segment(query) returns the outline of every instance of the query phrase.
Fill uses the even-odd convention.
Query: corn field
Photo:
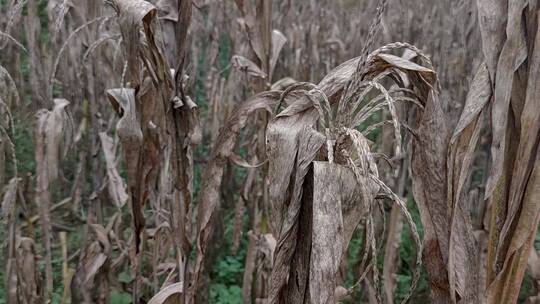
[[[198,304],[471,303],[540,303],[540,2],[536,0],[233,0],[0,0],[0,210],[1,270],[0,304],[68,303],[155,304]]]

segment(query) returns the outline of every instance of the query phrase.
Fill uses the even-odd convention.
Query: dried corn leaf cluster
[[[538,10],[537,0],[411,1],[134,0],[6,0],[0,2],[0,184],[3,251],[0,297],[7,303],[389,303],[537,303],[540,289],[536,238],[539,219],[540,144]]]

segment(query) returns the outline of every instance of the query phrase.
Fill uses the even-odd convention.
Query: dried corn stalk
[[[43,109],[37,113],[37,123],[35,133],[36,146],[35,151],[37,181],[36,184],[36,201],[39,211],[43,248],[45,252],[45,299],[51,299],[53,290],[52,255],[51,249],[52,236],[51,210],[51,186],[58,176],[60,151],[63,150],[64,156],[67,152],[71,142],[72,130],[72,124],[71,119],[66,109],[69,103],[66,99],[54,99],[54,107],[51,111]]]
[[[35,248],[34,240],[26,237],[17,238],[17,254],[16,263],[18,280],[17,281],[17,295],[19,303],[28,304],[33,304],[44,303],[43,292],[43,288],[38,264],[39,260]]]
[[[78,268],[70,286],[72,297],[72,303],[109,303],[109,287],[108,280],[112,249],[111,241],[109,237],[109,230],[97,224],[93,224],[89,226],[92,241],[87,244],[83,249],[81,254]]]
[[[17,303],[18,298],[17,295],[17,286],[18,282],[16,249],[17,233],[16,220],[17,210],[16,205],[18,185],[19,183],[19,178],[15,177],[10,180],[10,181],[4,194],[1,207],[2,211],[2,216],[5,227],[7,243],[7,253],[5,262],[6,300],[7,303]]]
[[[10,131],[13,127],[13,123],[11,109],[19,104],[19,95],[17,89],[13,80],[8,72],[4,67],[0,66],[0,185],[4,184],[4,176],[6,168],[6,160],[8,156],[12,158],[14,172],[14,175],[17,175],[17,166],[14,151],[14,147],[9,134]]]
[[[288,90],[300,94],[298,99],[278,115],[269,126],[267,134],[270,181],[272,231],[278,238],[269,299],[270,303],[334,303],[339,300],[336,296],[338,269],[353,232],[362,217],[368,220],[368,249],[376,256],[376,251],[372,215],[375,196],[379,190],[390,195],[404,213],[411,228],[417,248],[421,248],[414,224],[402,201],[385,185],[379,180],[376,166],[364,136],[353,128],[365,121],[371,114],[385,106],[390,109],[394,126],[399,125],[392,106],[395,101],[414,101],[425,98],[437,84],[435,74],[432,69],[418,65],[407,60],[385,53],[395,48],[404,47],[419,53],[415,48],[406,44],[395,43],[377,50],[364,59],[351,60],[337,69],[349,71],[344,92],[335,97],[334,87],[328,85],[338,74],[331,73],[318,85],[308,85],[305,91],[298,87]],[[407,90],[389,91],[380,83],[386,76],[399,86],[412,80],[413,87],[420,92],[410,97],[399,95]],[[416,269],[412,284],[414,289],[419,276],[420,252],[418,252]],[[378,291],[378,270],[372,260],[369,264],[375,276],[375,285]],[[373,99],[364,99],[372,89],[382,93]],[[401,138],[398,126],[396,134],[396,148],[399,152]],[[336,117],[332,105],[334,100],[340,100]],[[350,109],[346,112],[342,107]]]
[[[486,300],[490,303],[516,303],[540,215],[537,202],[538,141],[540,132],[540,114],[533,109],[538,108],[537,76],[540,63],[536,4],[525,1],[481,1],[477,0],[485,63],[480,66],[471,86],[462,115],[452,135],[444,115],[437,103],[428,104],[425,111],[419,118],[420,123],[414,143],[413,166],[415,197],[421,207],[422,219],[426,232],[426,263],[431,284],[433,301],[440,303],[455,302],[467,303]],[[479,285],[479,278],[469,270],[475,268],[476,248],[473,239],[465,181],[470,177],[472,160],[482,126],[479,119],[483,111],[490,114],[492,135],[491,158],[485,197],[489,199],[491,206],[487,264],[487,299],[478,296],[473,287]]]
[[[113,139],[104,132],[100,132],[99,136],[101,143],[102,148],[107,166],[107,170],[108,186],[109,194],[113,202],[116,207],[121,208],[126,202],[128,198],[123,180],[121,178],[116,167],[115,151],[114,146]]]
[[[488,42],[484,46],[485,58],[498,57],[496,70],[490,71],[493,94],[491,109],[491,118],[493,136],[491,148],[492,163],[485,196],[491,199],[491,209],[490,238],[488,246],[488,303],[494,303],[500,301],[513,302],[517,300],[529,253],[531,249],[540,217],[540,211],[538,201],[540,192],[538,173],[540,165],[539,155],[540,125],[539,98],[540,42],[537,4],[524,1],[511,1],[503,12],[503,17],[507,12],[506,31],[506,39],[502,38],[500,51]],[[483,5],[493,11],[495,4],[479,1],[479,6]],[[504,17],[495,21],[504,24]]]
[[[180,281],[189,280],[188,260],[191,249],[192,182],[193,172],[192,147],[200,141],[200,135],[197,106],[185,92],[185,75],[183,69],[186,36],[190,18],[191,3],[184,1],[178,6],[169,3],[171,15],[169,21],[175,21],[176,41],[167,41],[176,45],[174,54],[168,54],[168,58],[175,58],[174,62],[168,62],[158,40],[156,21],[157,10],[151,3],[142,0],[134,1],[119,0],[110,2],[118,14],[118,21],[123,39],[124,54],[127,64],[127,87],[108,91],[109,99],[117,112],[121,117],[117,125],[117,132],[122,146],[127,167],[130,208],[132,212],[135,242],[131,250],[131,261],[136,276],[133,294],[133,303],[139,303],[141,278],[140,269],[142,245],[145,224],[144,211],[151,194],[155,191],[160,195],[159,200],[169,212],[169,220],[172,227],[170,237],[176,245],[177,277]],[[180,16],[176,13],[174,7],[181,9]],[[184,284],[183,287],[186,291],[190,284]],[[176,70],[169,69],[170,65],[175,65]]]
[[[202,265],[212,230],[212,218],[219,203],[220,195],[219,189],[223,178],[224,167],[227,161],[231,156],[241,129],[246,125],[248,117],[256,111],[260,110],[274,113],[276,106],[283,104],[290,104],[299,95],[294,92],[281,98],[282,91],[268,91],[259,94],[239,105],[232,115],[226,122],[221,131],[212,149],[208,165],[204,172],[201,199],[198,209],[198,218],[197,257],[194,268],[194,275],[193,280],[196,281],[202,270]],[[327,96],[334,97],[339,95],[339,94],[354,71],[354,66],[358,59],[354,59],[347,62],[336,68],[321,81],[320,86]],[[308,100],[294,105],[300,112],[312,106]]]
[[[196,247],[197,251],[197,255],[194,268],[193,282],[197,282],[199,276],[202,271],[203,261],[211,234],[212,228],[212,218],[219,203],[220,197],[219,189],[222,181],[224,171],[224,167],[227,161],[232,154],[241,129],[245,126],[249,115],[258,110],[264,110],[271,113],[278,101],[281,92],[273,91],[269,91],[258,94],[244,103],[240,105],[228,120],[222,129],[212,149],[208,165],[203,174],[203,181],[201,197],[201,201],[198,207],[197,227],[198,231]],[[195,295],[195,287],[192,287],[191,295]]]

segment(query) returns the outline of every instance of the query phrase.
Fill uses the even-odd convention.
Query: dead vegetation
[[[0,179],[2,199],[3,285],[0,295],[8,303],[397,303],[537,303],[539,296],[538,250],[535,246],[540,211],[540,144],[538,1],[513,0],[441,1],[287,1],[253,0],[220,1],[162,0],[51,1],[5,0],[0,3]]]

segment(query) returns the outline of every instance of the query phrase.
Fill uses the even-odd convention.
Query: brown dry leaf
[[[52,239],[52,227],[50,211],[51,207],[51,197],[50,188],[51,184],[58,176],[60,145],[63,137],[65,138],[63,148],[65,154],[71,141],[70,138],[73,133],[71,120],[65,109],[69,102],[64,99],[54,99],[55,106],[52,111],[44,109],[40,110],[37,114],[37,124],[35,132],[36,144],[35,153],[37,181],[36,184],[36,203],[39,209],[40,221],[42,229],[42,241],[45,252],[45,298],[50,300],[53,290],[53,279],[51,243]]]
[[[338,283],[336,277],[341,261],[345,254],[352,234],[360,219],[366,216],[379,187],[365,176],[360,183],[350,168],[324,162],[313,162],[313,228],[309,283],[310,303],[323,303],[328,304],[337,302],[340,295],[335,294]],[[365,189],[369,193],[364,193]]]
[[[17,164],[14,145],[10,137],[9,132],[13,127],[13,119],[11,113],[11,108],[19,104],[19,97],[17,89],[13,80],[5,68],[0,65],[0,184],[4,184],[6,164],[6,155],[12,154],[11,155],[13,162],[13,171],[16,176],[17,174]]]
[[[189,48],[188,43],[187,37],[191,22],[192,16],[192,1],[186,0],[179,0],[178,8],[180,13],[178,22],[176,28],[176,38],[178,46],[180,53],[180,63],[176,65],[176,69],[177,73],[184,73],[184,58],[185,54]],[[175,75],[175,79],[182,79],[176,75]]]
[[[185,53],[189,46],[186,44],[187,40],[186,40],[191,21],[192,7],[192,1],[182,0],[158,0],[156,6],[159,10],[159,18],[161,22],[162,37],[164,45],[164,52],[170,66],[175,69],[174,80],[175,78],[178,86],[184,77]]]
[[[5,265],[5,286],[7,295],[6,296],[7,303],[17,303],[18,280],[17,275],[17,268],[16,261],[17,263],[16,248],[16,212],[17,208],[16,207],[17,191],[19,182],[19,178],[15,177],[9,181],[9,183],[6,188],[1,205],[2,212],[2,216],[5,226],[5,235],[7,239],[6,243],[7,247]]]
[[[319,82],[318,86],[327,96],[331,103],[337,102],[342,91],[344,87],[354,73],[360,59],[358,56],[345,62],[335,68],[331,71]]]
[[[12,30],[15,25],[21,20],[23,10],[27,1],[12,1],[7,5],[7,13],[3,17],[7,20],[4,24],[5,26],[3,31],[0,31],[1,32],[0,36],[2,36],[0,39],[0,50],[4,49],[10,40],[19,46],[22,50],[27,51],[24,47],[11,36]],[[2,39],[6,37],[8,39]]]
[[[510,119],[505,131],[515,131],[520,136],[511,139],[517,142],[517,148],[512,153],[507,153],[506,157],[511,157],[513,167],[509,167],[503,174],[497,187],[508,191],[508,197],[504,197],[498,205],[492,208],[492,213],[499,220],[505,220],[499,230],[491,230],[490,248],[491,258],[488,263],[494,262],[494,255],[499,267],[494,273],[488,289],[488,303],[494,303],[498,301],[513,302],[517,301],[526,266],[528,256],[533,244],[540,215],[540,210],[538,206],[539,194],[539,173],[540,162],[538,150],[540,129],[540,116],[537,110],[539,105],[538,98],[540,92],[538,82],[538,75],[540,67],[540,37],[536,34],[534,46],[530,51],[527,62],[528,73],[525,94],[525,98],[522,111],[511,106],[512,113],[520,119],[513,124]],[[523,11],[515,12],[518,7],[511,7],[509,18],[521,18]],[[512,94],[512,103],[523,102],[517,98]],[[537,33],[540,26],[537,19],[534,19]],[[504,48],[500,58],[502,63],[504,52]],[[499,69],[497,70],[497,81],[499,80]],[[495,86],[495,93],[497,91],[498,81]]]
[[[236,165],[245,168],[257,168],[261,166],[266,163],[266,161],[256,164],[249,164],[248,162],[238,155],[234,153],[232,153],[229,157],[229,159]]]
[[[522,280],[525,272],[530,251],[533,246],[540,217],[540,204],[537,203],[540,199],[540,153],[537,153],[534,168],[530,176],[522,202],[522,212],[517,220],[518,221],[514,229],[510,245],[505,259],[503,268],[493,281],[488,287],[487,292],[488,298],[488,303],[512,303],[517,302]]]
[[[272,41],[271,24],[272,19],[271,17],[272,9],[271,11],[272,1],[251,1],[235,1],[238,7],[243,16],[243,24],[247,33],[250,45],[253,51],[261,63],[261,69],[264,71],[269,71],[269,62],[271,54],[271,45]]]
[[[197,239],[197,255],[193,271],[192,282],[197,282],[202,270],[203,262],[211,233],[212,225],[212,217],[220,199],[220,186],[222,181],[224,169],[227,159],[231,156],[241,129],[245,126],[248,116],[252,113],[258,110],[264,110],[271,113],[279,100],[280,95],[280,91],[269,91],[257,95],[240,105],[228,120],[222,129],[213,147],[209,162],[203,174],[203,183],[201,193],[201,201],[198,207],[198,213],[197,226],[198,230]],[[190,283],[190,291],[193,295],[196,287],[196,283]]]
[[[416,52],[420,52],[408,44],[397,42],[380,48],[372,53],[368,59],[370,64],[366,69],[366,78],[370,79],[380,75],[387,75],[390,73],[395,72],[396,68],[405,74],[397,74],[397,78],[402,78],[406,75],[409,75],[402,80],[406,82],[413,81],[415,85],[421,88],[426,92],[429,90],[436,79],[436,74],[430,67],[430,62],[426,59],[425,55],[421,54],[423,59],[428,61],[428,67],[421,66],[403,58],[383,53],[384,50],[396,48],[413,48]],[[325,93],[331,103],[337,102],[343,89],[354,74],[358,65],[360,57],[349,60],[331,71],[324,77],[318,85],[319,89]]]
[[[520,119],[521,127],[519,138],[519,145],[516,152],[511,184],[507,218],[502,229],[500,239],[506,238],[510,231],[521,205],[523,196],[533,169],[535,165],[536,158],[540,141],[540,73],[540,37],[537,36],[534,46],[534,50],[529,58],[529,71],[525,101]],[[537,26],[537,33],[540,32],[540,22]],[[521,209],[522,213],[527,211]]]
[[[377,53],[373,59],[373,63],[376,68],[378,59],[382,60],[393,66],[397,67],[404,70],[415,71],[428,75],[429,76],[425,79],[431,83],[434,81],[434,71],[426,67],[417,64],[413,62],[402,57],[396,56],[389,54],[381,53]]]
[[[259,290],[261,285],[264,286],[268,279],[269,273],[273,265],[273,257],[276,244],[275,238],[270,234],[263,234],[257,235],[252,231],[248,231],[248,246],[245,265],[245,269],[243,278],[242,289],[243,300],[245,304],[254,303],[258,303],[263,299],[258,298],[260,292]],[[251,300],[255,297],[255,301]]]
[[[4,104],[8,109],[19,104],[19,94],[14,81],[8,72],[4,67],[0,65],[0,93],[0,104]],[[0,106],[0,114],[4,113],[5,109]]]
[[[455,303],[455,291],[459,294],[461,301],[470,302],[478,301],[477,289],[478,279],[475,273],[469,270],[476,268],[477,253],[470,216],[471,206],[466,206],[468,192],[463,190],[466,179],[471,175],[473,158],[482,126],[480,122],[481,114],[491,98],[491,84],[489,80],[489,73],[486,65],[482,64],[479,68],[471,85],[462,114],[451,139],[447,165],[449,169],[447,178],[448,186],[448,202],[452,209],[448,266],[448,275],[450,287],[450,294]]]
[[[178,3],[180,3],[176,0],[158,0],[156,4],[156,6],[158,9],[160,13],[160,19],[164,19],[176,22],[178,21],[178,14],[179,10]]]
[[[447,167],[446,160],[451,133],[447,126],[446,118],[436,92],[427,90],[419,94],[423,99],[419,100],[424,103],[424,110],[417,117],[417,127],[414,132],[412,144],[412,160],[411,167],[413,179],[413,194],[419,209],[425,233],[424,238],[424,262],[429,277],[432,301],[438,301],[435,303],[447,303],[451,302],[450,288],[448,280],[448,269],[447,271],[450,238],[449,234],[450,220],[447,216],[451,213],[447,201]],[[413,84],[417,82],[413,77],[412,79]],[[420,84],[415,85],[421,89]]]
[[[478,117],[489,101],[492,95],[491,84],[486,64],[482,63],[478,69],[469,89],[464,108],[462,112],[459,120],[452,136],[452,142],[456,141],[459,134],[463,132],[465,128],[476,121]]]
[[[10,137],[9,131],[13,129],[13,118],[11,112],[12,108],[19,105],[19,95],[15,83],[6,69],[0,65],[0,185],[5,182],[6,156],[10,155],[13,165],[13,174],[17,176],[17,161],[15,151],[15,147]]]
[[[479,25],[482,38],[482,43],[483,51],[488,70],[490,75],[490,79],[494,80],[500,53],[506,38],[505,32],[505,28],[508,4],[508,1],[504,0],[477,0]]]
[[[298,82],[292,78],[288,77],[285,77],[273,83],[271,87],[271,90],[285,90],[285,89]]]
[[[446,265],[448,261],[449,240],[447,230],[450,224],[447,218],[448,210],[446,203],[446,176],[444,159],[446,155],[447,142],[443,140],[444,136],[435,136],[445,131],[445,127],[434,123],[429,123],[430,119],[422,119],[425,121],[417,131],[421,136],[413,140],[413,150],[412,173],[415,177],[413,184],[413,192],[421,213],[423,226],[425,231],[424,242],[424,261],[431,280],[437,280],[443,277],[443,282],[436,282],[442,286],[440,290],[433,282],[430,286],[434,298],[450,300],[445,292],[448,288]],[[437,115],[443,116],[439,107]],[[427,105],[426,110],[430,110],[431,106]],[[433,136],[427,135],[431,133]]]
[[[39,131],[44,138],[45,149],[46,167],[45,169],[48,175],[48,179],[52,181],[56,179],[58,174],[60,151],[65,155],[70,147],[73,134],[73,127],[71,119],[65,108],[69,105],[69,101],[62,99],[54,99],[54,107],[52,111],[42,110],[37,114],[38,118],[38,125]],[[60,144],[63,139],[64,141],[63,145]]]
[[[383,75],[386,70],[393,72],[391,69],[398,69],[403,73],[397,73],[396,77],[401,78],[403,82],[413,82],[413,85],[423,87],[427,85],[427,89],[432,89],[437,90],[437,87],[431,87],[437,83],[437,76],[434,70],[430,67],[422,66],[401,57],[396,56],[375,51],[375,55],[372,55],[370,61],[371,62],[370,66],[366,68],[366,77],[369,77],[372,72],[377,76]],[[396,46],[400,46],[400,44],[396,42]],[[428,62],[428,66],[432,64]],[[384,50],[384,47],[380,48]]]
[[[491,166],[486,187],[486,198],[490,197],[502,174],[505,155],[506,135],[506,131],[508,123],[508,115],[510,108],[510,102],[514,80],[514,74],[527,58],[527,48],[522,20],[522,14],[528,2],[524,0],[509,1],[508,12],[508,19],[506,30],[507,39],[504,44],[498,62],[496,76],[494,83],[494,99],[492,107],[491,123],[493,136],[491,147],[492,166]]]
[[[270,202],[269,215],[272,234],[276,236],[277,244],[274,256],[274,265],[269,282],[270,286],[268,297],[270,303],[281,303],[279,299],[287,299],[286,301],[292,303],[300,303],[308,286],[311,226],[311,214],[301,215],[302,211],[310,211],[308,194],[303,194],[305,190],[304,181],[313,161],[319,150],[324,144],[324,136],[312,128],[317,120],[317,112],[312,108],[298,115],[289,115],[281,113],[277,118],[268,125],[267,136],[267,154],[269,161],[268,177],[270,182],[269,189]],[[287,282],[298,282],[291,285]]]
[[[112,4],[118,15],[118,22],[122,36],[124,53],[127,62],[126,79],[130,88],[123,88],[106,91],[111,103],[121,117],[117,124],[117,133],[123,148],[125,162],[127,166],[128,186],[134,238],[129,255],[135,278],[133,283],[132,298],[134,304],[139,304],[142,280],[140,271],[142,262],[140,253],[145,224],[144,211],[151,189],[156,182],[162,149],[161,145],[164,138],[158,133],[165,128],[164,101],[170,102],[172,98],[172,91],[173,83],[171,77],[171,72],[161,51],[157,46],[154,35],[154,20],[157,14],[157,9],[149,2],[141,0],[132,1],[122,0],[113,0]]]
[[[82,250],[81,255],[77,269],[72,279],[71,287],[72,303],[91,303],[102,302],[101,295],[98,291],[103,284],[108,289],[108,274],[111,261],[112,246],[107,230],[103,226],[96,224],[91,224],[89,228],[92,239]]]
[[[309,164],[314,159],[315,155],[324,142],[321,136],[315,136],[317,133],[314,129],[312,134],[314,142],[308,145],[309,140],[305,141],[305,148],[309,147],[311,149],[306,151],[301,151],[301,155],[307,159],[300,158],[298,154],[299,148],[303,141],[302,136],[312,132],[303,129],[315,125],[318,118],[317,112],[312,109],[301,112],[302,116],[287,110],[295,107],[293,104],[281,113],[269,124],[266,136],[267,140],[267,154],[269,161],[269,179],[273,181],[269,186],[269,192],[271,204],[269,211],[271,229],[274,235],[278,236],[288,234],[291,225],[295,223],[295,214],[299,213],[301,193],[301,186]],[[287,189],[292,180],[294,183],[293,189],[292,203],[287,203]],[[284,208],[286,206],[297,211],[290,213],[292,217],[288,222],[284,222],[287,214]],[[301,168],[301,172],[295,170],[296,162]],[[279,179],[278,176],[283,176],[285,179]]]
[[[107,94],[111,103],[116,111],[121,117],[117,124],[117,133],[123,148],[124,158],[126,165],[128,184],[128,190],[130,194],[130,199],[131,209],[137,236],[144,225],[144,218],[142,212],[140,193],[141,186],[139,183],[139,162],[140,152],[142,148],[143,140],[143,136],[140,124],[137,115],[136,109],[135,90],[126,88],[108,90]]]
[[[239,71],[244,72],[253,77],[266,78],[267,76],[255,63],[248,59],[242,56],[238,55],[234,55],[231,59],[231,62],[232,66],[239,70]]]
[[[140,57],[139,55],[143,48],[139,44],[141,38],[140,29],[144,26],[146,31],[150,30],[150,23],[156,14],[157,12],[156,8],[149,2],[141,0],[134,1],[120,0],[114,0],[113,3],[118,14],[118,22],[122,33],[123,41],[128,42],[122,44],[124,48],[127,62],[127,80],[132,87],[136,88],[141,84],[140,73],[142,68],[140,62]],[[156,74],[149,71],[152,77],[156,80]]]
[[[115,151],[114,146],[113,139],[104,132],[100,132],[99,136],[101,143],[102,148],[107,166],[108,188],[110,197],[117,208],[121,208],[127,201],[129,197],[126,192],[125,185],[117,170],[116,163]]]
[[[29,80],[32,91],[33,101],[37,103],[41,107],[46,107],[50,105],[52,95],[50,91],[51,89],[48,85],[47,74],[45,68],[47,64],[40,59],[44,57],[41,46],[39,43],[40,40],[41,26],[38,15],[38,4],[34,1],[29,1],[26,6],[27,13],[24,20],[27,51],[29,50],[28,58],[29,64]]]
[[[191,1],[183,1],[175,3],[164,1],[159,2],[162,10],[178,10],[168,14],[162,30],[155,20],[157,10],[148,2],[140,0],[134,1],[119,0],[114,2],[117,9],[127,63],[127,78],[132,89],[126,88],[108,92],[113,106],[122,108],[119,113],[122,117],[117,126],[118,134],[123,146],[128,169],[128,183],[135,229],[135,256],[131,257],[136,276],[134,295],[134,302],[139,301],[138,293],[142,280],[139,272],[141,235],[144,225],[143,211],[148,200],[152,203],[157,199],[167,211],[172,228],[169,236],[176,247],[178,266],[178,279],[183,280],[183,275],[189,275],[191,270],[187,268],[192,245],[191,234],[193,208],[193,147],[202,140],[197,106],[186,93],[185,86],[188,78],[184,70],[184,57],[188,47],[186,39],[191,18]],[[194,293],[185,292],[187,303],[193,299]],[[165,51],[161,49],[161,41],[156,39],[165,37]],[[184,284],[185,291],[192,286]],[[168,66],[175,66],[174,70]]]
[[[20,178],[14,177],[9,182],[4,192],[2,201],[1,206],[2,213],[2,217],[8,227],[9,223],[16,218],[12,218],[14,213],[16,199],[17,189]]]
[[[284,110],[268,125],[267,136],[267,154],[269,161],[269,184],[270,206],[269,213],[271,232],[278,237],[270,283],[268,298],[269,303],[303,303],[307,297],[311,303],[335,303],[336,299],[334,293],[338,285],[337,276],[339,267],[353,232],[359,221],[369,210],[370,203],[378,189],[377,185],[370,180],[355,176],[352,170],[330,163],[313,161],[325,146],[325,136],[314,129],[319,119],[331,124],[331,118],[327,117],[324,103],[311,93],[295,94],[298,99]],[[367,150],[367,141],[354,143],[360,145],[364,144]],[[328,172],[323,170],[328,166]]]
[[[44,303],[39,267],[38,265],[39,261],[35,248],[34,240],[26,237],[17,238],[17,258],[16,262],[17,268],[18,285],[17,287],[19,299],[21,303],[36,304]]]
[[[177,282],[164,287],[155,295],[148,301],[148,304],[178,304],[182,303],[181,301],[181,297],[183,290],[183,282]]]
[[[283,47],[286,43],[287,39],[284,34],[277,30],[273,30],[272,33],[272,51],[269,63],[269,75],[273,75],[273,72],[277,63],[280,54]]]

